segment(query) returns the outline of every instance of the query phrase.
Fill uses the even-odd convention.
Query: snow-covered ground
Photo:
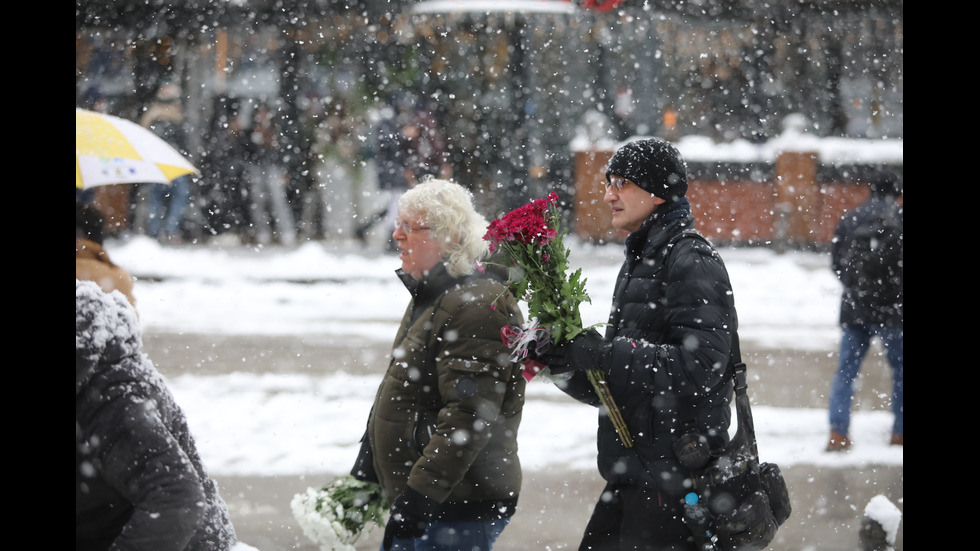
[[[148,238],[106,242],[113,260],[137,275],[136,296],[145,330],[211,334],[270,335],[303,335],[391,342],[409,295],[393,273],[400,263],[393,254],[366,254],[352,246],[309,243],[293,248],[256,249],[209,245],[162,247]],[[382,367],[368,375],[342,368],[321,376],[246,372],[218,375],[181,375],[169,381],[188,418],[209,471],[217,475],[268,475],[346,472],[353,461]],[[780,254],[764,248],[721,248],[734,285],[742,338],[768,346],[835,352],[840,332],[836,323],[840,287],[829,268],[828,254],[798,251]],[[823,452],[828,429],[825,409],[754,406],[753,411],[762,459],[786,466],[797,464],[850,467],[858,465],[903,465],[903,448],[887,445],[892,418],[888,410],[854,411],[851,434],[861,445],[844,454]],[[528,469],[595,468],[595,410],[572,401],[546,381],[531,381],[519,439],[522,464]],[[622,256],[620,245],[596,246],[569,240],[572,266],[582,268],[593,303],[581,309],[586,323],[603,323]],[[551,423],[535,423],[536,419],[561,420],[560,431]]]

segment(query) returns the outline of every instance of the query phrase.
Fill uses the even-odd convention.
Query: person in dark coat
[[[228,511],[213,480],[207,475],[184,415],[169,391],[163,377],[143,354],[136,313],[120,292],[104,293],[94,282],[76,280],[76,551],[120,549],[226,551],[238,542]]]
[[[727,368],[738,324],[732,288],[723,259],[704,239],[688,234],[696,229],[687,195],[687,170],[679,153],[668,141],[652,138],[629,142],[615,153],[607,165],[604,200],[612,210],[612,226],[628,232],[625,261],[617,279],[605,337],[593,329],[546,352],[541,358],[555,374],[569,379],[558,387],[571,396],[595,407],[600,403],[585,370],[604,369],[608,386],[635,443],[631,448],[622,444],[608,416],[600,413],[598,432],[598,469],[606,484],[585,531],[579,550],[697,550],[691,533],[683,522],[683,496],[688,490],[690,471],[681,465],[673,450],[675,440],[692,422],[696,431],[706,436],[712,452],[727,446],[731,418],[732,376]]]
[[[444,180],[429,180],[409,189],[398,201],[398,224],[393,234],[403,265],[397,272],[412,296],[393,344],[390,364],[377,392],[359,457],[351,473],[357,479],[380,484],[392,506],[383,541],[384,549],[446,551],[489,551],[516,509],[522,481],[517,440],[524,402],[525,383],[520,364],[510,361],[511,352],[501,338],[502,326],[523,324],[522,312],[499,276],[475,270],[475,262],[487,255],[486,219],[474,210],[470,193],[460,185]]]
[[[831,252],[831,267],[843,284],[839,320],[842,330],[838,369],[832,381],[829,405],[830,438],[826,447],[827,451],[845,451],[851,448],[852,442],[849,435],[850,416],[855,380],[873,339],[876,335],[882,344],[892,373],[891,407],[893,414],[891,445],[903,445],[903,349],[904,327],[903,252],[903,206],[897,201],[900,195],[897,177],[886,173],[880,180],[872,183],[869,199],[843,216],[836,229]],[[882,230],[894,233],[894,242],[881,235],[881,246],[892,250],[883,252],[884,262],[874,264],[873,273],[848,273],[855,271],[849,250],[855,246],[857,232],[870,227],[875,219],[887,221]],[[858,251],[858,255],[867,255],[868,251]]]
[[[215,111],[207,138],[208,147],[204,153],[203,169],[205,176],[202,180],[205,206],[202,210],[207,218],[206,232],[216,236],[228,232],[235,235],[242,241],[248,241],[251,224],[248,202],[249,196],[247,166],[251,163],[250,152],[251,142],[244,115],[238,102],[220,98],[216,100]]]
[[[399,196],[421,181],[431,178],[449,178],[453,174],[448,160],[449,154],[443,132],[432,112],[415,99],[414,94],[399,91],[392,94],[387,106],[381,111],[381,119],[377,125],[375,161],[377,166],[379,189],[388,193],[389,199],[388,206],[369,217],[367,221],[356,229],[356,235],[363,241],[366,237],[366,232],[375,224],[384,219],[389,231],[393,231]]]
[[[194,181],[189,174],[174,179],[170,184],[155,183],[145,184],[148,188],[146,197],[148,214],[146,225],[146,234],[159,239],[165,243],[176,243],[181,241],[181,227],[186,209],[190,204],[191,187]],[[141,126],[147,128],[176,149],[184,156],[188,156],[188,137],[184,126],[180,87],[173,83],[167,83],[160,88],[154,101],[140,119]]]

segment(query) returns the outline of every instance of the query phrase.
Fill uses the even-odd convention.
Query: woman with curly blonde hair
[[[483,238],[488,225],[487,219],[474,209],[470,192],[461,186],[448,180],[430,179],[406,192],[398,201],[398,219],[393,235],[404,263],[406,258],[419,250],[410,239],[418,232],[428,232],[419,236],[424,240],[438,245],[429,251],[429,262],[422,262],[425,271],[429,269],[436,254],[444,263],[449,274],[454,277],[473,274],[476,261],[483,259],[488,252],[488,244]],[[408,269],[417,280],[422,273],[414,273]]]
[[[397,223],[392,235],[400,252],[401,268],[396,271],[412,295],[393,345],[389,366],[378,391],[353,475],[360,480],[378,483],[392,504],[383,544],[384,549],[415,550],[418,541],[425,541],[425,550],[449,551],[462,549],[488,551],[515,512],[523,475],[517,453],[517,435],[523,408],[525,383],[519,363],[510,362],[510,351],[501,339],[501,327],[524,324],[522,314],[500,277],[475,269],[475,263],[487,254],[486,219],[474,209],[471,193],[451,181],[432,179],[416,185],[399,199]]]

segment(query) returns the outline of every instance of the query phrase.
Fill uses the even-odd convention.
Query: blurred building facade
[[[229,118],[246,117],[255,105],[271,105],[277,113],[283,161],[291,172],[309,171],[311,139],[332,105],[364,123],[350,130],[359,133],[371,123],[372,110],[394,90],[409,89],[426,98],[446,130],[457,180],[483,194],[490,215],[513,208],[545,188],[564,185],[572,194],[574,159],[570,144],[583,134],[584,121],[599,119],[606,123],[605,138],[618,141],[633,135],[704,135],[718,141],[764,141],[778,134],[784,117],[801,112],[811,121],[814,135],[871,138],[903,138],[904,56],[903,2],[882,0],[588,0],[464,1],[468,9],[443,9],[415,0],[98,0],[76,0],[76,106],[92,107],[96,102],[112,114],[136,120],[164,81],[177,81],[184,91],[185,118],[198,163],[218,147]],[[362,156],[371,157],[371,143],[364,133]],[[204,179],[221,177],[205,165]]]

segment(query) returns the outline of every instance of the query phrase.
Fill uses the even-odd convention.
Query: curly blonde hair
[[[473,273],[476,261],[481,260],[488,254],[488,243],[483,239],[488,225],[486,218],[474,209],[472,193],[458,184],[448,180],[430,178],[416,185],[404,193],[398,201],[399,216],[403,219],[418,221],[429,228],[434,238],[439,240],[441,256],[449,274],[455,278]]]

